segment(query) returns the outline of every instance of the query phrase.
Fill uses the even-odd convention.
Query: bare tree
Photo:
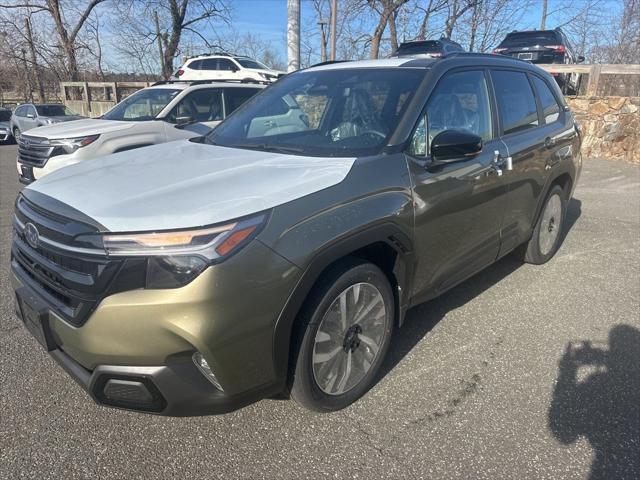
[[[444,38],[450,39],[457,22],[466,12],[475,6],[478,0],[451,0],[447,2],[448,12],[448,16],[445,25]]]
[[[377,13],[378,19],[377,24],[371,37],[370,52],[370,58],[378,58],[379,54],[381,40],[390,18],[395,15],[400,7],[408,2],[408,0],[367,0],[367,3],[370,8]],[[393,29],[395,35],[395,23]],[[397,48],[397,37],[395,43]]]
[[[48,13],[54,24],[56,34],[57,34],[59,47],[66,59],[65,65],[68,77],[72,80],[78,80],[78,67],[76,51],[78,46],[77,42],[79,38],[79,34],[88,18],[97,5],[107,0],[91,0],[87,2],[83,9],[77,10],[75,2],[70,2],[64,3],[60,0],[28,1],[24,3],[4,4],[0,4],[0,8],[15,9],[26,9],[30,15],[37,13]],[[68,19],[75,16],[74,22]]]

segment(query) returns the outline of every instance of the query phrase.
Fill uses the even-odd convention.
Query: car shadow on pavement
[[[548,414],[548,425],[555,438],[565,445],[573,444],[582,437],[588,440],[595,453],[589,478],[593,480],[615,479],[622,480],[640,479],[640,330],[628,325],[619,325],[612,328],[609,333],[608,344],[595,346],[589,341],[569,342],[559,365],[559,372]]]
[[[501,281],[523,265],[522,261],[514,255],[510,254],[437,298],[411,308],[407,313],[405,323],[394,334],[387,357],[382,367],[377,381],[379,381],[391,371],[445,316],[448,312],[460,307]],[[572,197],[567,207],[565,225],[562,232],[561,245],[576,222],[581,215],[581,201]]]

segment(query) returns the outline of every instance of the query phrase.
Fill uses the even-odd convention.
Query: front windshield
[[[252,69],[260,69],[269,70],[270,68],[263,64],[255,60],[250,59],[246,58],[238,58],[236,57],[235,59],[242,67]]]
[[[153,120],[175,97],[181,91],[180,89],[160,88],[142,89],[131,95],[115,106],[101,117],[102,119],[111,120],[138,121]]]
[[[76,116],[77,114],[65,106],[63,105],[39,105],[35,107],[39,116],[49,117],[62,116]]]
[[[358,68],[354,69],[335,69],[300,72],[284,78],[253,98],[210,133],[207,138],[210,143],[235,148],[244,148],[291,153],[299,155],[349,157],[376,154],[384,147],[401,118],[424,74],[424,70],[395,68]]]
[[[6,122],[10,121],[11,115],[12,115],[11,111],[5,110],[0,110],[0,122]]]

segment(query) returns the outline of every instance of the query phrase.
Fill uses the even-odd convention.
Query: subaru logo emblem
[[[22,140],[23,146],[28,147],[29,147],[31,143],[29,139],[23,137]]]
[[[39,245],[39,233],[35,225],[31,223],[26,223],[24,230],[24,235],[27,242],[32,248],[36,249]]]

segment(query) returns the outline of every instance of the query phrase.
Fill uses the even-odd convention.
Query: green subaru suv
[[[166,415],[197,415],[228,412],[259,399],[284,393],[308,409],[325,413],[346,407],[373,387],[392,340],[410,307],[441,294],[514,250],[529,263],[542,264],[558,250],[567,206],[581,168],[579,130],[553,78],[532,64],[505,57],[458,53],[439,59],[396,59],[326,64],[288,75],[254,97],[205,137],[123,152],[61,169],[25,188],[16,199],[11,264],[17,314],[39,343],[99,404]]]

